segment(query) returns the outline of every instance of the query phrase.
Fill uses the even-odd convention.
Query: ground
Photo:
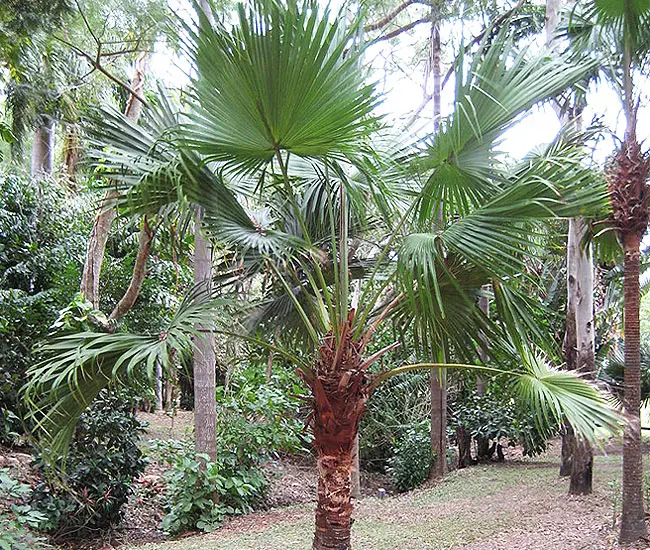
[[[463,548],[467,550],[485,550],[500,549],[537,550],[549,547],[555,550],[583,549],[596,550],[617,548],[613,523],[620,506],[618,480],[621,468],[619,455],[597,456],[595,465],[594,494],[587,497],[567,496],[568,480],[558,478],[558,462],[555,451],[540,459],[478,466],[450,473],[441,483],[403,495],[384,498],[363,498],[357,503],[353,531],[353,547],[360,550],[404,550]],[[313,504],[301,504],[233,519],[215,533],[138,547],[142,550],[282,550],[310,548],[313,519]],[[650,548],[647,542],[629,548]]]

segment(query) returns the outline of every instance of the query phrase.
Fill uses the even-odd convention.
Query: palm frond
[[[374,124],[373,110],[377,102],[372,86],[365,84],[357,62],[359,52],[346,50],[355,28],[344,32],[344,14],[332,16],[309,1],[295,9],[286,9],[275,2],[264,11],[239,7],[239,20],[234,29],[228,30],[220,25],[210,26],[207,21],[201,21],[201,30],[189,27],[187,48],[199,74],[193,84],[193,107],[186,130],[184,143],[210,160],[224,162],[237,170],[253,172],[269,162],[282,150],[298,156],[340,158],[357,153]]]
[[[105,386],[126,382],[139,372],[143,372],[153,380],[156,361],[160,360],[165,367],[169,368],[173,354],[180,358],[189,356],[193,349],[193,338],[203,338],[203,332],[195,327],[204,326],[209,330],[213,326],[216,312],[225,308],[230,302],[207,295],[202,287],[196,287],[187,295],[164,331],[154,335],[115,333],[80,332],[56,337],[43,345],[40,351],[46,358],[29,369],[27,375],[30,381],[25,388],[25,398],[32,411],[36,431],[43,450],[52,460],[53,465],[64,455],[71,440],[77,420],[82,413]]]

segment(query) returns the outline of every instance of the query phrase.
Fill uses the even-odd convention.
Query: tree
[[[639,68],[647,57],[650,44],[650,1],[610,0],[606,2],[590,2],[574,13],[567,29],[577,46],[601,52],[605,74],[610,77],[621,96],[626,125],[623,141],[606,168],[612,211],[611,221],[624,251],[624,302],[625,370],[623,406],[627,420],[624,433],[622,518],[620,536],[622,542],[634,541],[647,534],[643,504],[643,479],[640,412],[640,339],[639,320],[640,298],[639,276],[640,266],[640,243],[648,224],[648,202],[650,198],[647,182],[650,171],[650,160],[639,144],[636,133],[636,116],[638,104],[633,82],[635,68]]]
[[[588,220],[581,216],[569,219],[566,262],[567,270],[567,299],[564,347],[564,356],[567,368],[593,378],[595,373],[594,322],[593,291],[593,267],[592,246],[588,239],[590,231]],[[570,475],[571,479],[569,490],[570,494],[590,494],[592,490],[593,451],[588,442],[577,440],[570,425],[566,424],[562,440],[562,460],[559,475]],[[565,105],[558,105],[558,111],[564,123],[570,123],[580,129],[583,104],[582,96],[566,100]],[[549,0],[547,4],[546,31],[547,46],[552,47],[562,8],[561,2]]]
[[[143,212],[182,198],[203,207],[205,232],[234,252],[234,267],[222,276],[236,283],[247,277],[270,275],[273,294],[257,305],[257,327],[284,327],[277,346],[240,331],[236,336],[271,348],[293,363],[312,394],[312,419],[319,477],[313,548],[350,548],[351,515],[350,478],[353,445],[366,404],[374,389],[391,376],[421,368],[471,368],[514,378],[513,390],[531,403],[540,429],[555,427],[564,413],[581,436],[592,437],[594,426],[611,426],[617,422],[593,388],[571,373],[558,371],[526,344],[537,327],[526,325],[527,300],[511,282],[521,276],[524,259],[535,252],[535,225],[582,211],[601,210],[606,190],[594,188],[592,174],[581,166],[580,139],[565,135],[511,171],[499,162],[493,143],[524,112],[537,102],[554,96],[594,66],[567,64],[567,59],[529,58],[525,51],[512,56],[512,42],[504,32],[481,48],[468,70],[458,67],[457,109],[425,147],[408,152],[400,159],[426,180],[422,186],[370,147],[380,122],[373,114],[378,99],[359,71],[356,51],[345,53],[355,29],[343,30],[342,16],[334,18],[310,5],[273,6],[239,8],[239,23],[230,30],[219,24],[210,27],[201,13],[201,32],[190,27],[188,46],[196,67],[191,110],[172,131],[165,121],[155,134],[134,139],[131,125],[122,118],[104,117],[110,163],[126,185],[124,200]],[[46,414],[39,422],[60,451],[79,411],[108,380],[132,371],[144,362],[152,372],[156,356],[167,362],[171,347],[187,354],[187,332],[198,333],[189,319],[206,322],[202,315],[213,306],[200,288],[179,315],[184,321],[160,336],[82,333],[54,340],[45,350],[58,355],[33,369],[32,397],[44,396],[36,406]],[[465,363],[427,362],[403,365],[385,372],[371,370],[373,363],[396,347],[396,342],[370,353],[374,331],[389,317],[412,328],[416,344],[425,357],[439,356],[442,349],[450,350]],[[385,242],[357,266],[350,236],[365,220],[370,202],[384,215]],[[482,333],[523,368],[512,372],[470,362],[478,357]],[[251,187],[264,190],[272,222],[256,219],[242,205]],[[486,281],[493,281],[499,321],[486,319],[474,297]],[[365,265],[368,284],[363,287],[356,310],[350,307],[350,279]],[[406,193],[392,192],[389,175],[395,174]],[[157,119],[174,120],[161,106]],[[440,229],[432,230],[432,220],[441,220]]]

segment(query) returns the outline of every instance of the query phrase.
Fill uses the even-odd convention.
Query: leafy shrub
[[[434,457],[431,449],[430,432],[430,425],[429,421],[423,421],[408,428],[400,439],[395,443],[393,456],[389,460],[389,470],[394,487],[400,492],[404,492],[413,489],[427,480],[432,466]]]
[[[479,394],[475,391],[467,392],[454,403],[450,419],[453,426],[464,425],[474,439],[481,437],[501,444],[505,438],[510,446],[522,445],[524,456],[534,456],[543,452],[547,447],[547,437],[537,429],[530,408],[523,405],[502,390],[495,387],[483,394]]]
[[[176,534],[193,529],[211,531],[219,527],[227,516],[248,513],[265,498],[268,482],[258,465],[245,460],[240,462],[236,452],[226,452],[222,449],[218,452],[216,462],[210,462],[208,456],[195,454],[192,442],[186,442],[173,440],[163,441],[152,441],[152,451],[158,454],[161,459],[172,467],[164,473],[165,483],[166,515],[163,520],[162,527],[166,533]]]
[[[60,480],[44,481],[37,486],[32,494],[31,505],[47,518],[39,526],[59,538],[95,533],[120,523],[121,509],[131,493],[133,480],[141,475],[144,470],[146,463],[138,446],[138,438],[145,425],[137,420],[132,411],[128,396],[124,392],[112,393],[104,390],[94,404],[82,415],[77,426],[71,449]],[[41,456],[39,466],[43,471],[47,465]]]
[[[9,469],[4,468],[0,470],[0,550],[27,550],[39,548],[47,548],[43,538],[35,536],[30,529],[36,528],[45,518],[42,514],[34,510],[26,501],[31,492],[31,487],[12,478]]]
[[[409,429],[419,424],[423,418],[430,418],[430,404],[429,373],[406,373],[390,379],[376,390],[367,405],[367,411],[361,422],[360,431],[360,462],[365,469],[386,473],[394,450],[395,442],[403,439]]]

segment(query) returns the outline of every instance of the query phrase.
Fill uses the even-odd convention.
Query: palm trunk
[[[351,480],[353,465],[353,451],[360,420],[364,412],[367,398],[367,380],[361,357],[361,344],[350,337],[352,320],[352,313],[341,329],[339,343],[332,333],[326,335],[319,349],[319,359],[316,366],[314,378],[304,377],[314,396],[314,443],[317,449],[319,481],[313,545],[314,550],[325,550],[329,549],[344,550],[351,548],[350,537],[352,521]]]
[[[45,116],[43,121],[35,130],[32,149],[31,168],[31,176],[35,178],[52,175],[53,169],[54,124],[51,117]]]
[[[66,130],[64,149],[64,157],[63,161],[69,179],[72,184],[76,183],[76,175],[77,167],[80,157],[79,139],[76,127],[74,124],[68,124]]]
[[[621,520],[620,542],[634,542],[646,534],[643,499],[643,473],[640,419],[640,335],[639,324],[640,290],[639,280],[640,266],[640,236],[635,233],[629,233],[624,236],[624,289],[625,311],[624,324],[625,346],[624,393],[623,404],[627,421],[624,430],[622,522]]]

